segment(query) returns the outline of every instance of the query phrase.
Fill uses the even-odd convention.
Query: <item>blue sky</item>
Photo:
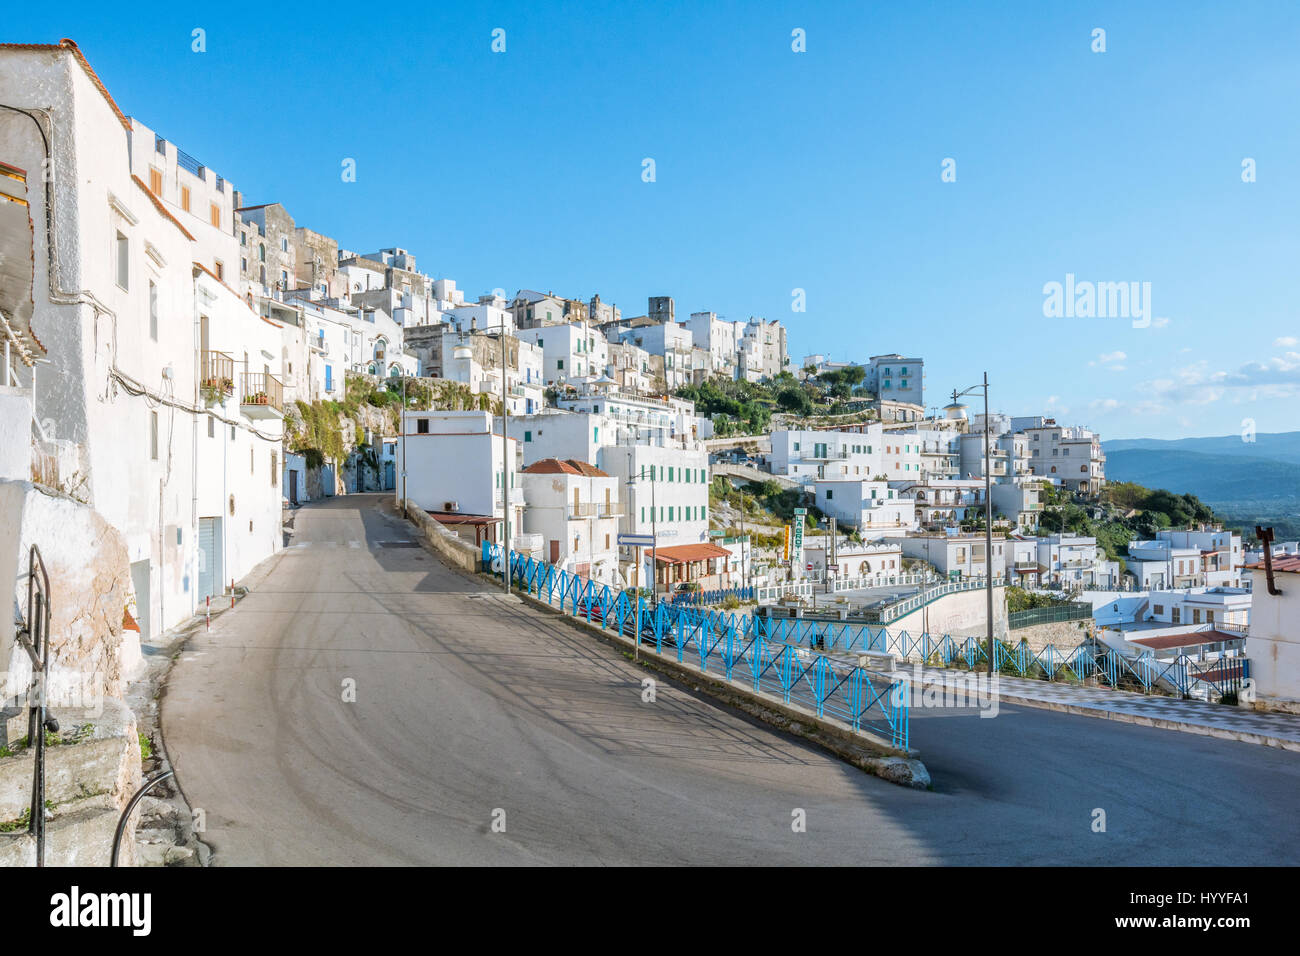
[[[1300,429],[1300,304],[1295,293],[1300,257],[1300,6],[1293,3],[1032,4],[610,3],[330,6],[194,5],[123,17],[111,4],[27,6],[8,13],[6,40],[36,42],[75,38],[123,109],[228,177],[251,203],[279,201],[302,223],[359,252],[398,244],[415,254],[423,271],[455,279],[468,296],[521,287],[616,302],[627,316],[645,313],[647,295],[674,295],[678,314],[710,309],[735,320],[758,314],[787,323],[794,362],[815,351],[843,361],[893,351],[925,357],[928,405],[990,373],[994,408],[1093,426],[1106,438],[1234,434],[1251,418],[1260,432]],[[1043,286],[1069,274],[1084,282],[1150,282],[1154,323],[1137,329],[1128,318],[1045,318]],[[191,52],[193,28],[206,30],[206,53]],[[341,181],[343,159],[356,160],[357,182]],[[491,52],[493,29],[506,30],[506,52]],[[806,290],[806,312],[792,312],[792,289]],[[806,53],[791,51],[793,29],[806,31]],[[956,182],[940,181],[945,158],[956,160]],[[1257,181],[1242,182],[1243,159],[1255,160]],[[1094,28],[1105,29],[1106,52],[1092,52]],[[641,181],[644,158],[655,159],[655,182]]]

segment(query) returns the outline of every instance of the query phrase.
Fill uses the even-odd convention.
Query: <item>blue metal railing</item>
[[[820,717],[835,719],[855,731],[869,730],[888,738],[896,748],[909,747],[909,694],[905,690],[906,678],[882,674],[816,653],[775,636],[772,620],[664,602],[652,604],[644,598],[583,578],[527,556],[512,552],[510,562],[511,582],[564,613],[635,639],[660,656],[669,656],[730,681],[742,681],[757,691],[812,710]],[[501,547],[485,541],[482,546],[484,568],[501,574]]]
[[[755,590],[752,586],[736,588],[677,592],[672,595],[671,602],[676,605],[683,604],[698,606],[703,606],[720,604],[728,597],[734,597],[741,601],[755,600]]]

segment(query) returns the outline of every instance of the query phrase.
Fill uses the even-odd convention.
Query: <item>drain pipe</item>
[[[1274,539],[1274,531],[1273,527],[1265,528],[1256,525],[1256,535],[1263,545],[1264,561],[1268,593],[1273,596],[1279,596],[1283,593],[1275,584],[1274,572],[1271,559],[1271,545]]]

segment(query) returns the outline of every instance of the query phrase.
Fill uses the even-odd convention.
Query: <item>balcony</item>
[[[244,373],[240,406],[242,414],[251,419],[282,419],[284,412],[284,387],[281,381],[269,373]]]
[[[201,391],[205,400],[210,404],[221,402],[234,391],[234,359],[227,354],[219,351],[201,350]]]
[[[576,520],[590,518],[610,518],[624,516],[624,505],[619,502],[610,502],[608,505],[602,502],[587,503],[571,504],[566,509],[567,515],[570,520]]]

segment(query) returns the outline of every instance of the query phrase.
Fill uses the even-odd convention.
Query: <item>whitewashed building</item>
[[[541,535],[542,541],[542,558],[554,566],[600,583],[622,586],[624,582],[619,568],[617,539],[622,509],[619,481],[588,462],[550,458],[536,462],[524,469],[521,475],[527,503],[523,527],[524,533]]]

